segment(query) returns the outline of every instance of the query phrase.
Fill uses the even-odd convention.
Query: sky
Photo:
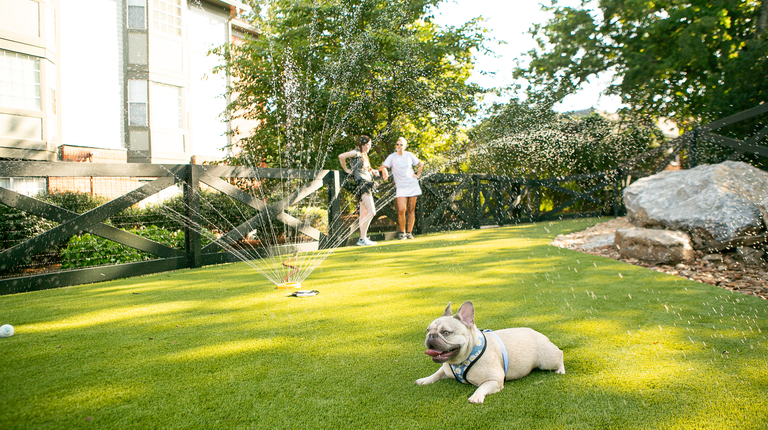
[[[449,25],[458,26],[477,16],[481,16],[486,20],[484,25],[489,31],[485,34],[490,38],[506,41],[507,44],[491,43],[487,44],[498,57],[486,55],[476,55],[475,73],[471,81],[486,87],[506,86],[514,83],[511,74],[518,58],[523,59],[523,54],[536,47],[533,37],[527,33],[528,29],[536,23],[545,23],[550,15],[540,10],[541,1],[533,0],[446,0],[435,12],[435,22],[441,25]],[[621,106],[617,97],[599,94],[610,82],[610,76],[594,78],[577,93],[568,97],[554,107],[556,111],[562,112],[593,108],[613,113]],[[581,0],[560,0],[559,5],[563,6],[578,5]],[[492,73],[492,75],[481,76],[480,71]],[[498,101],[492,98],[487,100]]]

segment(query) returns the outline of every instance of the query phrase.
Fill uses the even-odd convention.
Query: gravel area
[[[598,224],[582,231],[558,236],[553,240],[552,245],[622,261],[635,265],[705,283],[733,291],[768,299],[768,262],[761,265],[748,265],[733,252],[706,254],[701,251],[695,251],[696,258],[693,263],[672,265],[648,263],[634,259],[628,259],[620,258],[619,253],[613,246],[613,239],[616,229],[626,227],[634,227],[624,216],[602,223]]]

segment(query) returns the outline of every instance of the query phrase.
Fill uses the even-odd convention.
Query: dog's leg
[[[427,377],[416,380],[415,383],[418,385],[424,385],[431,384],[440,380],[449,378],[444,371],[442,367],[438,369],[438,371],[431,375]]]
[[[470,403],[483,403],[486,396],[501,391],[503,388],[503,380],[502,382],[491,380],[482,383],[470,398],[468,399]]]
[[[559,374],[565,374],[564,359],[564,352],[558,349],[558,355],[559,359],[558,364],[559,364],[557,370],[556,368],[556,373]]]

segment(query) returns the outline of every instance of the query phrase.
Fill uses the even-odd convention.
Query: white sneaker
[[[360,238],[357,243],[357,246],[372,246],[377,245],[377,242],[372,241],[366,237],[362,238]]]

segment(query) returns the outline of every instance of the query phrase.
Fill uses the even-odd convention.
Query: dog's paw
[[[420,385],[426,385],[431,383],[429,376],[424,378],[421,378],[415,381],[415,384]]]
[[[484,401],[485,395],[478,395],[477,393],[473,395],[467,400],[471,403],[478,404],[484,403]]]
[[[561,364],[559,368],[556,371],[557,374],[564,374],[566,373],[565,369],[564,364]]]

